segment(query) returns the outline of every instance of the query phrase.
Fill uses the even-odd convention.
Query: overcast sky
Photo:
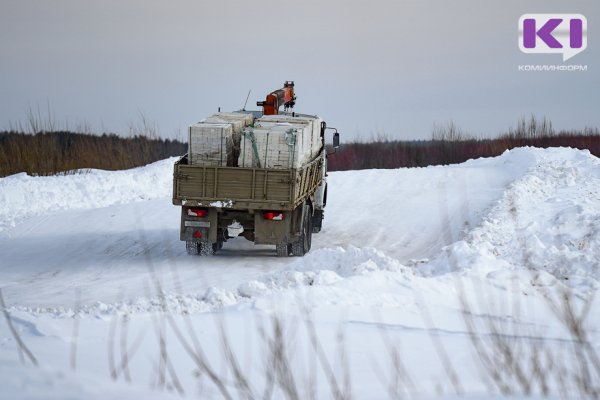
[[[130,1],[0,0],[0,129],[25,119],[26,108],[50,105],[58,121],[72,125],[86,121],[96,131],[127,132],[129,125],[139,123],[141,113],[159,125],[162,136],[173,137],[188,125],[218,110],[240,109],[250,89],[250,109],[269,92],[280,87],[285,80],[295,80],[298,99],[295,111],[318,114],[342,132],[346,140],[381,135],[402,139],[429,139],[433,124],[452,120],[461,128],[476,135],[494,135],[515,124],[519,117],[532,114],[549,117],[557,128],[600,127],[600,52],[598,47],[600,20],[598,1],[500,1],[306,0]],[[589,66],[587,72],[518,72],[519,64],[563,65],[561,55],[535,55],[521,53],[518,47],[518,19],[523,13],[576,12],[586,15],[589,26],[588,48],[565,63]]]

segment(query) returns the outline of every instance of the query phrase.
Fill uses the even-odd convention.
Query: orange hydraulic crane
[[[266,100],[257,102],[257,106],[263,106],[263,115],[278,115],[279,107],[283,105],[285,110],[294,107],[296,98],[294,91],[294,81],[285,81],[283,88],[273,91],[266,96]]]

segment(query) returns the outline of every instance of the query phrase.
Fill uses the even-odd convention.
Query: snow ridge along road
[[[563,148],[553,149],[519,148],[495,158],[472,160],[459,165],[410,169],[334,172],[329,174],[330,193],[323,230],[313,238],[313,250],[303,258],[279,259],[271,246],[255,246],[242,238],[231,239],[217,256],[211,258],[189,257],[178,237],[180,207],[171,205],[172,158],[129,171],[112,172],[91,170],[81,174],[52,177],[29,177],[22,174],[0,179],[0,286],[18,327],[41,360],[61,359],[70,340],[73,316],[83,317],[81,340],[93,347],[95,343],[106,344],[108,322],[116,315],[138,316],[132,323],[132,330],[146,331],[150,316],[166,308],[176,315],[193,315],[193,323],[205,328],[208,315],[216,312],[231,323],[234,347],[261,340],[247,330],[255,315],[285,314],[293,320],[303,308],[313,310],[319,333],[330,334],[332,323],[345,325],[352,354],[351,366],[357,374],[357,398],[388,397],[375,376],[363,368],[373,361],[368,343],[380,342],[380,326],[389,327],[408,347],[407,359],[428,360],[411,368],[415,383],[423,385],[438,384],[450,388],[426,334],[431,327],[423,320],[422,309],[427,309],[451,357],[469,372],[463,377],[466,390],[485,391],[472,360],[467,362],[468,345],[457,288],[465,288],[467,298],[477,304],[475,314],[520,326],[513,331],[558,342],[570,340],[544,300],[544,291],[568,286],[579,299],[598,292],[600,273],[600,160],[584,151]],[[87,350],[81,369],[96,379],[106,379],[106,368],[103,350]],[[17,353],[7,328],[0,324],[0,369],[11,369]],[[589,311],[591,341],[600,344],[600,309],[595,301]],[[140,357],[138,379],[152,373]],[[140,354],[149,354],[157,348],[145,340]],[[203,336],[209,345],[219,338],[217,332]],[[82,307],[73,310],[79,292]],[[161,296],[156,292],[155,279],[161,283]],[[193,388],[194,380],[189,376],[186,383]]]

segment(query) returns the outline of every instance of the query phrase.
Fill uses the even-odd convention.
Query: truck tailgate
[[[273,169],[188,165],[185,156],[175,164],[174,172],[173,203],[179,205],[183,204],[198,206],[220,206],[241,209],[293,209],[302,202],[313,192],[323,179],[322,165],[323,161],[322,156],[299,169]]]

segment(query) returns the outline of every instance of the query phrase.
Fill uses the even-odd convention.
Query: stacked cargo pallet
[[[262,116],[258,121],[258,125],[266,126],[267,124],[278,123],[289,123],[295,125],[304,125],[313,131],[309,133],[311,142],[310,147],[311,158],[317,155],[320,151],[323,144],[321,136],[321,127],[322,119],[317,117],[303,116],[277,115]]]
[[[256,120],[254,127],[244,129],[241,140],[240,153],[238,163],[239,167],[252,167],[281,169],[298,168],[312,160],[319,152],[322,146],[321,129],[321,119],[314,117],[295,117],[283,115],[276,115],[272,116],[264,116]]]
[[[189,149],[188,151],[190,164],[212,166],[227,166],[227,152],[231,153],[233,148],[233,132],[231,124],[219,123],[212,123],[200,122],[189,127]]]
[[[281,169],[297,168],[306,162],[307,155],[303,145],[303,138],[306,136],[303,128],[292,127],[291,125],[281,125],[265,128],[258,127],[245,129],[242,137],[240,153],[238,165],[244,167],[272,168]]]
[[[189,146],[188,152],[190,164],[212,166],[237,166],[240,149],[240,143],[242,131],[245,127],[252,124],[254,119],[251,113],[217,113],[201,122],[190,126],[188,142]]]

